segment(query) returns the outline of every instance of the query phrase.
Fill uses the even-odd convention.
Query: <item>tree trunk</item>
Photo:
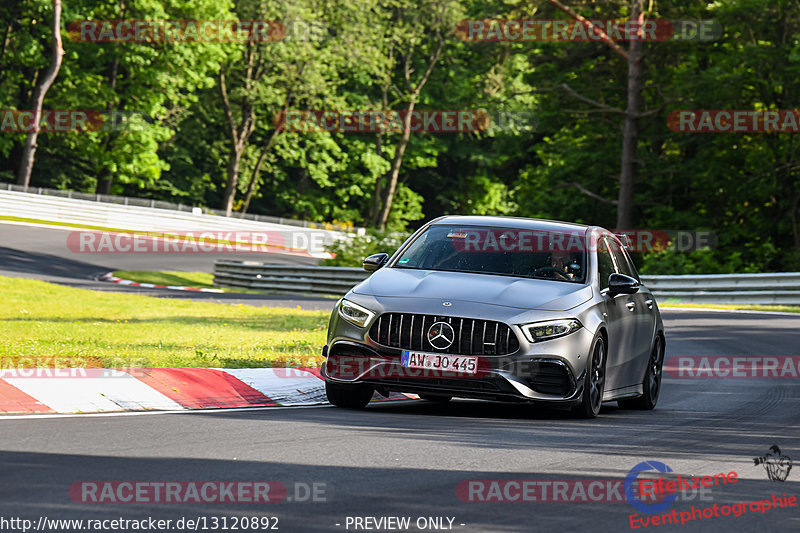
[[[373,226],[377,225],[378,215],[381,209],[383,194],[383,182],[386,178],[386,174],[376,177],[375,186],[373,193],[373,201],[368,214],[368,220],[372,221]],[[383,157],[383,135],[380,131],[376,133],[376,152],[378,156]],[[382,112],[386,113],[385,106]]]
[[[369,210],[367,220],[371,221],[373,226],[377,225],[378,215],[381,209],[383,194],[383,182],[386,178],[386,174],[376,177],[375,187],[373,193],[373,200],[372,205]],[[386,114],[389,106],[388,99],[389,90],[391,86],[391,73],[387,73],[382,87],[381,100],[381,112]],[[380,130],[376,132],[376,154],[383,159],[383,134]],[[394,45],[390,44],[388,60],[390,65],[394,65]]]
[[[243,151],[237,143],[230,148],[229,160],[226,171],[226,188],[224,194],[222,207],[225,210],[226,216],[230,217],[232,213],[234,200],[238,181],[239,165]]]
[[[101,171],[98,179],[95,193],[102,195],[111,195],[111,188],[113,181],[113,176],[111,170],[106,168]]]
[[[624,121],[621,157],[621,165],[616,226],[617,230],[632,229],[633,223],[634,191],[637,159],[638,129],[637,116],[640,112],[641,105],[642,77],[642,40],[632,40],[627,54],[628,70],[627,104]],[[639,22],[640,34],[644,16],[642,8],[642,0],[631,0],[631,22]]]
[[[798,206],[800,203],[800,193],[794,196],[790,210],[792,228],[794,240],[794,247],[800,251],[800,223],[798,220]]]
[[[96,194],[106,195],[110,195],[114,177],[113,173],[110,169],[106,168],[101,171],[96,187]],[[119,60],[116,56],[112,62],[108,76],[112,95],[116,92],[116,88],[119,65]],[[112,127],[105,137],[103,145],[103,150],[108,151],[112,143],[112,138],[116,129]],[[110,101],[106,107],[107,116],[106,120],[114,120],[113,112],[114,108],[114,102]]]
[[[384,231],[389,217],[394,195],[395,195],[404,153],[410,141],[411,129],[411,115],[414,110],[416,101],[416,95],[414,95],[406,110],[406,114],[403,121],[404,129],[402,136],[397,146],[383,200],[383,205],[376,222],[380,231]]]
[[[57,76],[61,65],[63,50],[60,30],[61,20],[61,0],[53,0],[52,38],[53,42],[51,63],[44,77],[38,82],[34,91],[33,101],[34,117],[34,130],[27,135],[18,172],[18,184],[25,187],[29,186],[36,151],[39,125],[44,97]]]
[[[276,128],[271,135],[268,141],[262,149],[260,155],[252,172],[250,181],[241,213],[247,213],[253,196],[257,190],[258,186],[259,176],[261,167],[275,141],[280,130]]]
[[[226,186],[221,207],[229,218],[231,216],[238,183],[240,161],[244,153],[247,142],[255,127],[254,117],[248,101],[243,106],[241,127],[237,127],[228,96],[225,72],[219,71],[219,87],[223,102],[223,106],[229,128],[228,134],[230,139],[230,153],[226,173]]]
[[[383,178],[376,183],[376,189],[380,187],[384,190],[382,206],[375,220],[375,225],[380,231],[384,231],[390,214],[393,200],[396,190],[404,153],[410,141],[411,129],[411,116],[421,93],[440,57],[446,39],[437,32],[438,40],[435,52],[429,57],[427,67],[418,82],[414,85],[411,80],[412,69],[411,64],[413,49],[403,58],[403,74],[408,93],[408,104],[405,110],[406,114],[403,118],[403,133],[396,147],[395,154],[389,175],[388,183],[383,183]],[[388,84],[384,89],[384,105],[388,89]]]

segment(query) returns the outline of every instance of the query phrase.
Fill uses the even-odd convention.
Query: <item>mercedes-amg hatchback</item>
[[[392,392],[414,393],[427,400],[444,402],[454,397],[510,401],[540,402],[568,407],[581,416],[594,418],[604,401],[616,401],[624,408],[653,409],[659,397],[665,342],[661,317],[654,297],[641,282],[622,239],[603,228],[551,221],[501,217],[449,216],[431,221],[412,235],[391,257],[384,253],[365,258],[364,268],[373,274],[346,294],[337,304],[331,316],[322,371],[329,401],[339,407],[364,408],[376,391],[384,396]]]

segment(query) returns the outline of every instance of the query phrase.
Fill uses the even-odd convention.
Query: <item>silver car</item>
[[[551,221],[504,217],[448,216],[431,221],[414,233],[393,255],[376,254],[364,259],[364,268],[374,273],[338,301],[330,320],[322,370],[329,402],[340,407],[359,408],[366,406],[376,391],[387,397],[391,392],[413,393],[428,401],[445,402],[454,397],[539,403],[568,408],[580,417],[595,418],[603,402],[616,401],[623,408],[654,409],[660,392],[665,343],[663,325],[654,296],[641,282],[622,238],[598,227]]]

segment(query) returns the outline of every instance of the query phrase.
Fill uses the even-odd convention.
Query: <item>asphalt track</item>
[[[210,532],[214,518],[278,516],[279,531],[346,531],[347,517],[410,517],[413,531],[418,517],[453,517],[453,531],[494,532],[629,531],[633,508],[627,502],[468,502],[458,498],[456,487],[465,480],[534,480],[540,482],[570,480],[623,480],[632,467],[643,461],[661,461],[680,474],[699,476],[737,471],[738,483],[713,488],[704,500],[691,493],[668,509],[679,511],[768,499],[774,494],[800,497],[800,466],[794,466],[786,482],[768,481],[765,469],[752,461],[776,444],[788,457],[800,458],[800,381],[796,379],[682,379],[665,377],[659,406],[652,412],[622,411],[610,403],[595,421],[574,420],[559,412],[517,405],[456,401],[444,406],[415,401],[371,405],[365,411],[348,411],[330,407],[111,416],[0,419],[0,520],[18,516],[38,522],[40,517],[67,519],[205,519]],[[667,358],[685,355],[774,356],[798,355],[800,316],[665,310]],[[74,482],[96,480],[139,481],[279,481],[291,489],[324,483],[323,501],[286,501],[270,504],[125,503],[76,503],[67,491]],[[762,512],[749,510],[741,516],[706,518],[681,525],[651,526],[648,531],[800,531],[800,506]]]

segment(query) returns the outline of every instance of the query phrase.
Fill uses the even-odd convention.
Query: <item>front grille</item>
[[[380,345],[403,349],[462,355],[506,355],[514,353],[519,349],[518,339],[509,326],[500,322],[465,318],[403,313],[385,313],[378,318],[369,331],[369,337]],[[455,338],[451,346],[445,349],[438,349],[431,345],[426,335],[431,325],[439,321],[448,322],[454,330]]]

